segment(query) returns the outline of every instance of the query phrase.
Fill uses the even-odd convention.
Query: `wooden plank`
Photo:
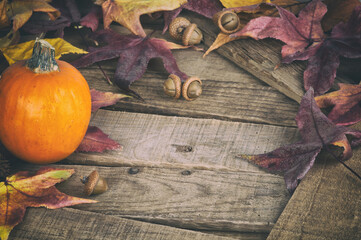
[[[216,50],[221,55],[230,60],[240,67],[259,79],[276,89],[295,101],[299,102],[304,94],[303,81],[303,72],[306,66],[306,62],[297,61],[290,64],[281,64],[281,48],[283,44],[279,41],[272,39],[266,39],[259,41],[251,39],[242,39],[244,40],[235,41],[228,43]],[[212,21],[196,14],[188,13],[183,13],[191,22],[196,23],[203,33],[205,45],[210,46],[214,41],[219,31]],[[345,77],[337,77],[335,81],[338,82],[347,82],[350,80]],[[281,65],[276,70],[275,67],[279,65]]]
[[[316,162],[314,167],[312,168],[298,187],[293,195],[284,211],[278,220],[269,237],[268,240],[297,239],[322,239],[326,240],[339,239],[361,239],[361,181],[331,156],[328,154],[323,154]],[[346,162],[354,170],[359,173],[361,168],[361,148],[354,149],[354,156]]]
[[[298,108],[298,104],[254,77],[231,62],[222,57],[218,53],[213,53],[204,59],[202,58],[203,52],[196,51],[191,49],[172,50],[180,69],[190,76],[198,76],[203,82],[203,92],[201,97],[195,101],[189,102],[183,99],[174,100],[164,94],[162,84],[167,79],[168,74],[161,65],[161,60],[157,60],[151,61],[149,68],[140,80],[136,80],[130,87],[144,98],[145,102],[137,101],[135,99],[129,100],[123,100],[109,109],[137,112],[204,118],[213,118],[225,120],[262,123],[285,126],[295,126],[294,116],[295,116]],[[105,91],[120,92],[116,86],[110,86],[105,80],[101,72],[95,64],[91,66],[80,70],[89,83],[90,87],[98,90]],[[101,62],[101,65],[105,70],[108,76],[112,78],[116,69],[117,60]],[[71,33],[71,37],[70,41],[77,46],[82,46],[81,41],[78,36]],[[162,35],[160,31],[156,31],[151,37],[169,38],[168,34]],[[117,31],[124,34],[124,27],[113,27]]]
[[[212,119],[200,119],[162,116],[149,114],[130,113],[104,110],[100,110],[94,114],[90,124],[98,127],[112,138],[124,146],[122,151],[107,151],[99,154],[89,153],[77,153],[70,156],[67,162],[78,164],[113,166],[174,166],[197,167],[209,169],[218,169],[223,168],[231,170],[246,170],[259,171],[258,168],[235,156],[242,154],[257,154],[267,152],[290,142],[295,142],[298,138],[298,132],[296,128],[224,121]]]
[[[170,168],[140,167],[136,168],[122,167],[103,167],[72,165],[55,165],[60,168],[75,168],[75,174],[68,180],[57,186],[61,191],[74,196],[84,197],[82,190],[82,185],[79,179],[89,174],[92,170],[97,169],[102,176],[108,180],[109,190],[102,194],[91,198],[98,200],[97,204],[85,204],[74,207],[78,209],[161,224],[177,227],[200,230],[247,232],[269,232],[289,199],[289,194],[285,187],[283,177],[271,174],[248,171],[240,171],[236,172]],[[26,169],[35,169],[30,166]]]
[[[232,239],[224,237],[164,226],[131,220],[102,214],[94,213],[67,208],[54,210],[49,210],[42,208],[32,208],[28,209],[23,222],[16,226],[10,235],[9,239],[26,239],[49,240],[54,239],[58,240],[65,239],[63,240],[75,239],[79,240],[84,239],[90,239],[94,240],[101,239],[120,239],[124,240],[129,239],[155,240],[166,239],[181,240],[185,239],[206,240],[221,240]]]

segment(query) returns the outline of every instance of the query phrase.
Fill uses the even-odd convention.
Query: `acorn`
[[[230,34],[235,32],[239,30],[241,26],[240,20],[238,16],[235,12],[231,11],[220,11],[213,16],[213,20],[214,22],[219,28],[222,32],[226,34]]]
[[[182,89],[182,95],[185,99],[190,101],[193,100],[194,100],[199,97],[202,93],[202,84],[201,80],[197,77],[189,77],[184,83]]]
[[[82,183],[85,184],[84,187],[84,194],[88,196],[93,195],[95,195],[103,193],[108,190],[108,186],[107,182],[104,178],[100,176],[97,170],[93,170],[88,177],[83,177],[81,180]]]
[[[169,26],[169,30],[170,36],[176,40],[181,41],[182,39],[183,34],[186,28],[191,24],[190,21],[183,17],[178,17],[174,19],[173,19]]]
[[[168,78],[163,84],[163,89],[166,95],[173,97],[174,99],[178,99],[180,97],[181,93],[181,80],[178,76],[174,74],[170,74]]]
[[[185,30],[183,34],[182,41],[182,43],[186,46],[190,45],[194,45],[198,44],[202,41],[203,37],[203,35],[201,31],[197,26],[196,24],[190,24]]]

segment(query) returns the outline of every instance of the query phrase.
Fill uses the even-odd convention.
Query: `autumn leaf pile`
[[[301,140],[268,153],[253,156],[245,155],[238,156],[273,172],[283,172],[288,190],[293,191],[312,166],[321,149],[329,150],[329,144],[343,148],[342,160],[348,160],[352,155],[351,147],[361,144],[361,133],[347,126],[361,121],[361,85],[339,84],[340,90],[330,92],[340,63],[340,58],[361,58],[361,6],[359,0],[242,0],[156,0],[147,2],[134,0],[112,0],[80,1],[88,7],[80,9],[76,0],[2,0],[0,4],[0,51],[10,64],[29,57],[34,42],[19,43],[23,35],[45,35],[55,48],[59,58],[63,54],[72,53],[85,54],[71,64],[77,67],[82,67],[110,59],[118,59],[117,66],[112,82],[129,93],[139,97],[129,86],[134,82],[141,78],[147,68],[148,62],[153,58],[162,58],[165,70],[172,74],[176,74],[183,81],[189,77],[180,70],[171,50],[187,48],[178,44],[154,37],[143,28],[140,18],[143,15],[164,19],[163,34],[167,31],[170,22],[184,10],[191,11],[211,19],[217,12],[228,10],[237,13],[242,26],[237,32],[230,34],[220,33],[204,55],[232,41],[243,41],[250,37],[257,40],[274,37],[284,43],[280,54],[283,64],[290,64],[295,61],[309,61],[303,76],[306,93],[302,99],[296,121],[301,136]],[[20,172],[12,176],[1,177],[0,188],[0,239],[6,239],[12,228],[21,221],[28,206],[55,208],[92,201],[68,196],[56,190],[54,184],[66,179],[72,174],[72,170],[42,168],[35,174]],[[97,127],[89,126],[86,136],[77,151],[86,151],[101,152],[105,150],[121,149],[120,144],[112,140]],[[66,33],[65,28],[78,28],[85,27],[91,29],[90,39],[103,44],[96,47],[89,47],[87,51],[74,47],[64,40]],[[91,89],[92,111],[114,104],[128,95],[101,92]],[[125,35],[111,29],[114,21],[124,27],[131,33]],[[327,117],[319,108],[332,108]],[[347,136],[352,136],[352,140],[348,140]]]

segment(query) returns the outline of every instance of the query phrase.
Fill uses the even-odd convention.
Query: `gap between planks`
[[[122,100],[110,108],[114,110],[125,110],[127,111],[202,118],[214,118],[224,120],[261,123],[274,125],[287,126],[296,126],[294,119],[299,105],[275,89],[266,85],[261,81],[248,73],[220,55],[214,52],[204,59],[202,58],[203,52],[196,51],[191,49],[172,50],[172,52],[181,70],[190,76],[198,76],[203,82],[203,93],[197,100],[190,102],[183,99],[174,100],[164,94],[162,85],[168,76],[159,59],[155,59],[151,61],[148,67],[153,70],[148,69],[141,79],[137,80],[131,85],[131,89],[137,92],[144,98],[145,102],[141,102],[134,99],[130,99]],[[109,85],[105,80],[99,69],[94,65],[84,68],[79,69],[87,80],[91,88],[103,91],[119,92],[118,87]],[[114,74],[117,63],[117,59],[114,60],[104,61],[100,63],[108,75],[111,79]],[[69,40],[77,46],[82,46],[79,36],[75,35]],[[157,31],[151,36],[164,38],[169,40],[169,34],[162,35],[160,31]],[[115,30],[122,33],[125,28],[117,26]]]
[[[305,93],[303,85],[303,73],[307,65],[305,61],[296,61],[290,64],[281,64],[281,49],[283,43],[274,39],[255,40],[250,38],[233,41],[226,44],[215,50],[217,52],[224,57],[228,59],[257,78],[261,80],[297,102],[300,102],[302,97]],[[211,20],[196,14],[184,12],[184,16],[188,18],[191,22],[196,23],[203,33],[205,45],[210,46],[215,40],[219,30]],[[335,83],[341,82],[348,83],[353,82],[347,76],[336,76]],[[335,84],[333,89],[339,89]],[[276,68],[279,64],[280,66]]]
[[[193,170],[188,174],[183,174],[183,170],[179,169],[155,168],[142,168],[135,174],[129,171],[129,167],[103,167],[70,165],[58,165],[54,168],[70,168],[75,169],[75,174],[66,181],[57,185],[58,190],[73,196],[83,197],[81,178],[88,175],[92,170],[97,169],[102,176],[108,181],[109,190],[103,194],[91,197],[100,202],[93,204],[83,204],[72,207],[82,210],[139,220],[171,226],[196,230],[226,231],[243,233],[247,232],[268,233],[271,229],[289,199],[289,194],[285,188],[283,178],[276,175],[247,172],[227,172],[200,170]],[[19,164],[19,169],[35,171],[39,166]]]
[[[106,166],[153,166],[178,167],[221,170],[222,169],[233,171],[244,170],[256,172],[262,171],[257,167],[237,157],[241,154],[258,154],[268,152],[288,143],[297,141],[299,137],[297,128],[247,123],[233,122],[210,119],[201,119],[181,117],[173,117],[148,114],[102,110],[98,110],[92,117],[90,124],[98,127],[112,138],[123,146],[122,151],[106,151],[102,153],[75,153],[68,157],[64,163],[99,165]]]

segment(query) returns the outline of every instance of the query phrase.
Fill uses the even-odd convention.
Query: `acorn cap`
[[[198,44],[202,41],[203,35],[201,31],[197,26],[196,24],[190,24],[185,30],[183,34],[182,41],[185,46]]]
[[[235,12],[231,11],[220,11],[213,16],[213,21],[219,28],[222,32],[226,34],[230,34],[235,32],[239,30],[241,26],[241,24],[238,16]]]
[[[183,17],[178,17],[174,19],[173,19],[171,23],[169,25],[169,34],[176,40],[181,41],[182,39],[183,33],[187,27],[191,24],[189,20]]]
[[[89,196],[93,194],[99,194],[105,192],[108,188],[107,182],[99,175],[98,171],[94,170],[89,175],[85,180],[84,193],[85,195]]]
[[[200,79],[197,77],[189,77],[184,83],[182,89],[182,95],[186,100],[190,100],[188,101],[194,100],[200,96],[202,92],[202,86],[201,88],[202,83]]]
[[[174,74],[170,74],[168,77],[168,78],[163,84],[163,89],[166,95],[170,96],[176,99],[177,99],[180,97],[181,93],[181,80],[178,76]]]

